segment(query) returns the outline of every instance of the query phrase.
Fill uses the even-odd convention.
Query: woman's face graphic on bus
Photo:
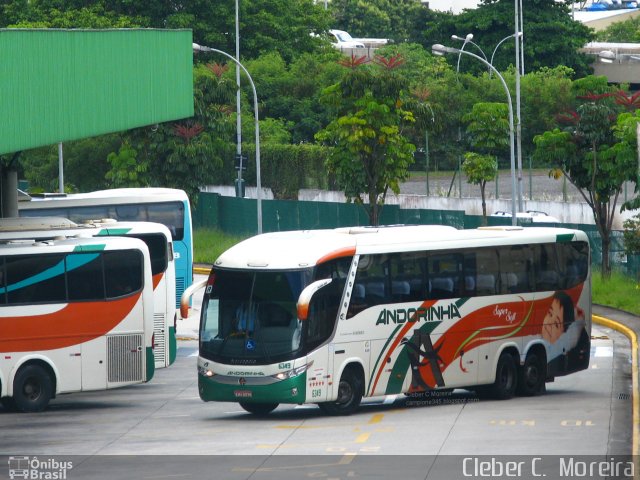
[[[564,308],[559,299],[554,298],[549,308],[543,321],[542,332],[542,337],[550,343],[555,343],[564,332],[564,327],[563,323],[564,315]]]

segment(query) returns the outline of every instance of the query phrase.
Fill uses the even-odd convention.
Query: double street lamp
[[[247,70],[237,59],[223,51],[213,48],[199,45],[199,44],[193,42],[192,47],[194,51],[211,52],[220,54],[231,60],[245,72],[250,83],[252,90],[254,102],[255,126],[255,145],[256,167],[257,207],[257,226],[258,234],[262,234],[262,199],[261,182],[260,159],[260,147],[259,124],[258,101],[255,85],[251,76]]]
[[[470,56],[483,63],[492,71],[493,71],[500,80],[505,90],[508,105],[509,117],[510,151],[510,158],[512,186],[511,206],[512,214],[512,225],[517,225],[516,206],[516,197],[517,187],[516,183],[514,127],[514,123],[513,106],[509,89],[504,79],[497,69],[485,59],[475,54],[464,50],[446,46],[439,44],[432,45],[432,52],[437,55],[443,55],[448,53],[461,55],[464,54]]]

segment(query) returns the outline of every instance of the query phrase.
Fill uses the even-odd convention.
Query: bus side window
[[[142,258],[140,252],[132,250],[131,251],[111,252],[103,252],[105,275],[105,280],[106,294],[107,298],[115,298],[124,296],[139,291],[142,287],[142,271],[143,273]]]
[[[103,300],[105,297],[103,272],[101,255],[96,253],[80,253],[67,255],[66,262],[67,280],[69,291],[69,301],[92,300]]]
[[[533,254],[535,274],[535,291],[556,291],[563,288],[563,284],[559,267],[558,258],[556,254],[556,243],[550,244],[539,244],[533,245]]]
[[[531,291],[532,286],[531,283],[532,266],[530,261],[531,253],[528,247],[520,245],[515,245],[510,247],[503,247],[501,250],[501,261],[500,265],[501,271],[501,288],[503,293],[521,293]]]
[[[18,256],[6,258],[7,290],[7,300],[9,304],[34,303],[47,303],[66,302],[66,284],[64,276],[64,254],[52,254],[50,255],[41,255],[37,257],[24,257]]]
[[[477,296],[495,295],[498,294],[499,262],[498,252],[496,248],[482,248],[475,251],[476,262],[475,269],[475,287]]]

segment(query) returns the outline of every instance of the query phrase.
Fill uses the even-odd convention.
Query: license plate
[[[234,391],[234,395],[235,397],[244,398],[248,398],[252,397],[252,391],[248,390],[236,390]]]

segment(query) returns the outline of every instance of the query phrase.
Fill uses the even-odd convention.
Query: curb
[[[640,401],[638,389],[638,338],[636,333],[628,327],[616,321],[597,315],[592,314],[592,321],[597,324],[610,328],[619,332],[629,338],[631,344],[632,354],[632,455],[637,458],[639,451],[638,451],[640,436],[639,432],[640,412]]]

